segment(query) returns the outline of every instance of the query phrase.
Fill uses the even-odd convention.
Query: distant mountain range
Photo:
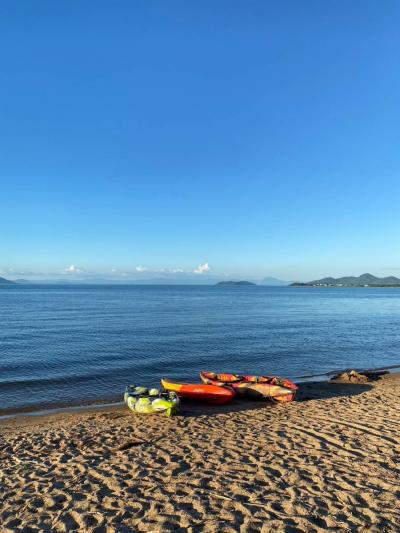
[[[255,283],[243,280],[239,281],[221,281],[215,284],[217,285],[214,286],[256,286],[256,284]]]
[[[400,287],[400,279],[394,276],[391,276],[380,278],[368,273],[366,273],[357,277],[353,276],[348,276],[337,278],[329,277],[304,283],[302,282],[296,282],[291,284],[291,286],[298,287],[308,286],[317,287],[391,287]]]
[[[279,279],[272,277],[264,277],[259,283],[260,285],[277,286],[286,286],[290,285],[290,282]]]
[[[16,279],[12,281],[0,277],[0,283],[32,284],[73,285],[80,284],[103,285],[126,285],[124,284],[144,285],[214,285],[220,282],[225,283],[231,283],[231,281],[218,277],[206,276],[202,277],[191,274],[182,274],[178,275],[170,275],[134,278],[128,277],[122,278],[93,276],[81,277],[70,277],[46,279]],[[288,286],[290,282],[281,280],[273,277],[264,277],[264,278],[246,282],[249,283],[266,286]]]
[[[14,282],[1,277],[0,278],[0,284],[13,284]]]
[[[308,282],[296,282],[292,283],[271,277],[266,277],[256,283],[249,281],[242,280],[238,281],[207,278],[190,277],[190,276],[180,278],[169,276],[161,277],[134,279],[111,279],[103,278],[69,279],[35,280],[17,279],[13,281],[0,277],[0,284],[74,284],[155,284],[184,285],[193,284],[225,286],[244,285],[280,286],[307,287],[396,287],[400,287],[400,278],[393,276],[380,278],[368,273],[357,276],[347,276],[338,278],[328,277]]]

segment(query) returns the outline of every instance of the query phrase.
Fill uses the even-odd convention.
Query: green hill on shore
[[[353,276],[347,276],[339,278],[328,277],[308,282],[296,282],[291,284],[291,286],[298,287],[310,286],[313,287],[400,287],[400,279],[394,276],[391,276],[380,278],[368,273],[366,273],[357,277]]]

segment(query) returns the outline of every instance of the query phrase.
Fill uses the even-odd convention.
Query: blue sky
[[[2,2],[0,8],[0,224],[0,274],[12,277],[152,275],[190,273],[208,263],[197,276],[261,277],[270,275],[288,279],[311,279],[325,275],[358,274],[368,270],[378,275],[400,274],[400,198],[399,102],[400,86],[399,43],[400,4],[396,1],[285,1],[281,2],[249,1],[138,1],[105,2]]]

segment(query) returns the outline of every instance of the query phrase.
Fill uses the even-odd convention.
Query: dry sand
[[[277,406],[266,403],[237,402],[223,408],[186,405],[181,416],[169,419],[159,415],[147,416],[134,415],[124,408],[49,416],[40,418],[28,417],[3,421],[0,426],[0,498],[0,532],[12,531],[153,532],[182,531],[231,532],[300,532],[337,531],[400,532],[400,526],[400,416],[400,379],[398,375],[387,375],[371,385],[336,384],[330,383],[303,386],[298,402]]]

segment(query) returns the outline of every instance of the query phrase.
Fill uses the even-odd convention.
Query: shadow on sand
[[[196,402],[185,400],[182,401],[181,410],[178,416],[188,417],[211,416],[235,412],[250,411],[267,408],[272,409],[281,407],[286,405],[272,402],[268,400],[260,401],[240,399],[236,398],[230,404],[222,405],[215,405]],[[321,400],[340,397],[349,397],[358,395],[371,390],[372,385],[366,384],[357,384],[330,382],[319,382],[311,383],[307,382],[305,383],[299,383],[299,388],[295,402],[306,402],[312,400]]]
[[[368,384],[360,384],[332,382],[326,381],[328,382],[305,383],[299,384],[299,389],[296,400],[302,402],[311,400],[328,399],[338,397],[346,397],[355,396],[372,389],[372,385]]]

